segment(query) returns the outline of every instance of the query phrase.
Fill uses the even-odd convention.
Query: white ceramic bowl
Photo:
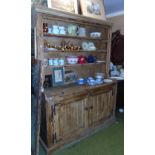
[[[101,37],[101,32],[92,32],[91,34],[90,32],[90,37],[94,38],[98,38]]]
[[[70,64],[77,64],[78,60],[78,57],[74,56],[69,56],[65,59],[67,59],[67,63]]]

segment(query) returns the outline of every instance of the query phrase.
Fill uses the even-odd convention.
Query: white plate
[[[98,60],[95,62],[99,63],[104,62],[106,61],[102,61]]]
[[[47,48],[47,50],[57,51],[56,50],[58,49],[54,48]]]
[[[104,79],[104,82],[107,83],[114,82],[110,79]]]
[[[110,77],[110,79],[123,80],[124,80],[124,78],[116,76],[112,76],[114,77]]]

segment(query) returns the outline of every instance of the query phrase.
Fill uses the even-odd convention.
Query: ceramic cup
[[[85,37],[86,35],[86,29],[83,27],[79,27],[78,31],[78,35],[82,37]]]
[[[87,83],[89,84],[93,82],[94,80],[94,78],[90,77],[87,78]]]
[[[78,84],[81,85],[85,83],[84,79],[83,78],[79,78],[78,80]]]
[[[52,33],[52,28],[48,28],[48,33]]]
[[[63,60],[65,59],[61,58],[57,61],[59,61],[59,65],[62,66],[63,66],[65,61]]]
[[[53,61],[53,65],[55,66],[59,66],[59,63],[58,58],[54,58]]]
[[[53,28],[52,33],[55,34],[59,34],[59,26],[57,25],[53,25]]]
[[[48,63],[51,67],[53,64],[53,59],[49,59],[48,62]]]
[[[59,26],[59,33],[63,35],[66,35],[66,31],[64,26]]]
[[[94,79],[90,79],[92,80],[89,80],[88,84],[92,86],[95,85],[96,85],[96,81]]]
[[[96,83],[98,84],[102,84],[103,82],[103,78],[96,78]]]

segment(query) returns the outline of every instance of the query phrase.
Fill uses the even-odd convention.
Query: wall
[[[114,24],[112,30],[113,32],[117,30],[120,30],[121,34],[124,34],[124,14],[122,15],[120,15],[112,17],[107,18],[107,20],[108,20]]]

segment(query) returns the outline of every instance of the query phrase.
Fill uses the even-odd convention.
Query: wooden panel
[[[59,141],[63,139],[63,137],[71,136],[72,132],[74,135],[74,132],[82,128],[86,128],[84,127],[87,126],[87,111],[85,111],[85,107],[87,107],[88,99],[87,97],[83,98],[84,99],[78,98],[76,101],[72,102],[68,102],[68,105],[65,100],[64,102],[66,102],[66,104],[61,104],[56,106],[56,114],[54,120],[55,118],[55,124],[56,140]]]
[[[112,91],[114,90],[111,90],[104,92],[104,89],[103,91],[99,91],[94,94],[96,95],[90,95],[89,100],[89,126],[95,125],[94,124],[94,123],[99,121],[103,119],[103,120],[113,114],[114,101],[113,98],[112,93],[113,93]]]
[[[47,103],[46,104],[46,115],[47,129],[47,146],[52,146],[50,145],[54,144],[54,142],[53,137],[54,139],[53,135],[54,129],[53,128],[53,124],[52,115],[53,117],[52,105],[51,105]]]
[[[40,90],[42,81],[41,80],[41,61],[34,59],[32,59],[31,64],[31,96],[31,151],[33,155],[39,155],[39,144],[40,126],[41,108],[42,94]]]

